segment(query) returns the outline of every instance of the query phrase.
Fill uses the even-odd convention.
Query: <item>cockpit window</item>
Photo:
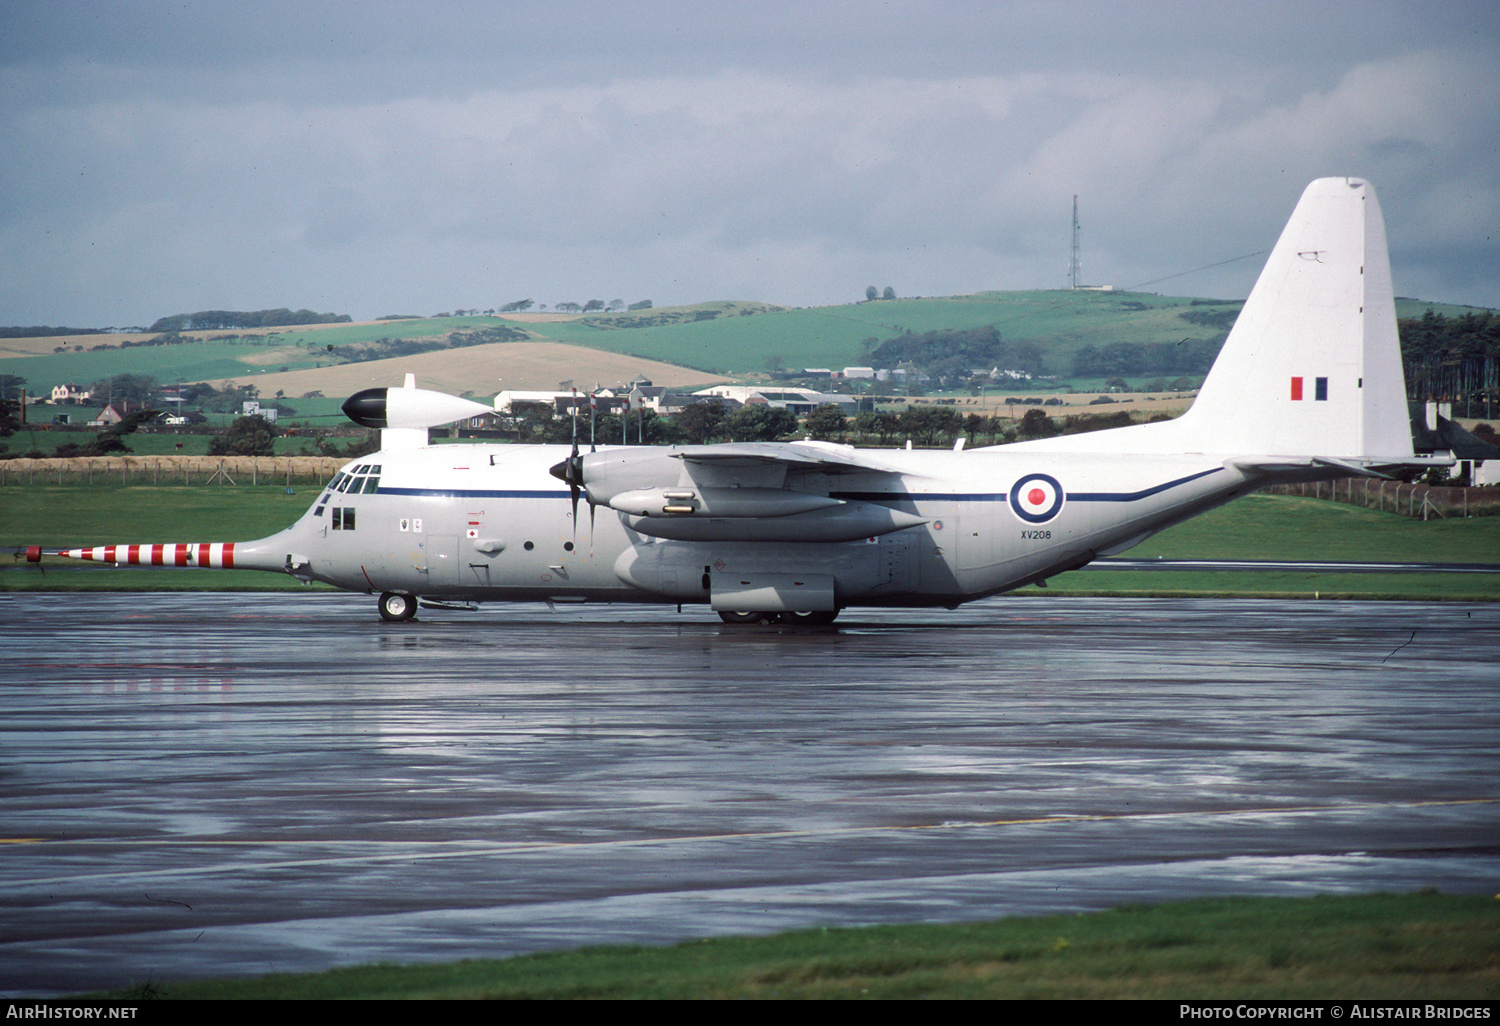
[[[340,475],[331,487],[335,491],[350,494],[373,493],[378,492],[380,465],[359,465],[353,472]]]

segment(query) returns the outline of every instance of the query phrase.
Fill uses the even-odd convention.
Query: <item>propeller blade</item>
[[[549,473],[556,478],[568,484],[570,489],[570,497],[575,537],[576,533],[577,510],[582,488],[582,458],[575,443],[572,453],[567,459],[556,464],[549,468]]]

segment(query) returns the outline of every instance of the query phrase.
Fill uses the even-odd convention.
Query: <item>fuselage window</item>
[[[355,530],[355,507],[332,507],[332,530]]]

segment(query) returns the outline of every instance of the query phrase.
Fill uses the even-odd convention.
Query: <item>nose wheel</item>
[[[417,600],[414,596],[387,592],[381,596],[379,603],[379,611],[383,620],[390,622],[402,622],[410,620],[414,617],[418,607]]]

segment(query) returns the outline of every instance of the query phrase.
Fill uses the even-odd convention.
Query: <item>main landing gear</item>
[[[382,594],[379,603],[379,609],[382,619],[389,622],[404,622],[413,618],[418,608],[416,596],[387,592]]]
[[[810,611],[789,611],[777,613],[765,612],[742,612],[722,610],[717,613],[726,624],[753,624],[775,622],[791,625],[825,625],[833,622],[838,614],[838,610]]]

